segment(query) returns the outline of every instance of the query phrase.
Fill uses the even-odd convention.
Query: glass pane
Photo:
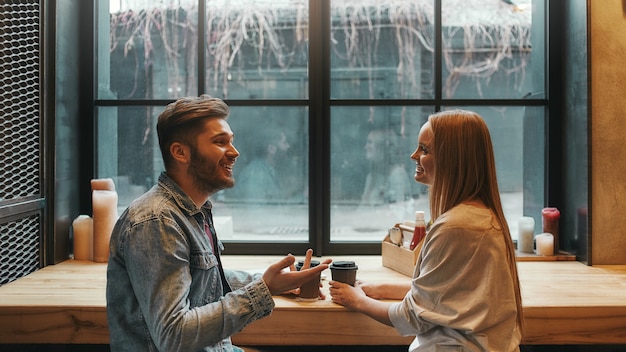
[[[388,228],[399,222],[413,219],[415,210],[422,210],[429,214],[428,201],[425,187],[414,180],[415,162],[409,158],[416,147],[419,129],[434,108],[424,107],[378,106],[380,107],[336,107],[331,110],[331,241],[381,241],[386,234]]]
[[[98,178],[113,178],[118,194],[118,205],[120,212],[128,206],[130,202],[141,195],[156,183],[159,175],[164,168],[156,134],[156,120],[163,107],[98,107],[97,112],[97,165],[96,174]]]
[[[504,212],[510,229],[512,238],[516,241],[518,233],[518,219],[523,216],[530,216],[535,218],[535,232],[540,231],[541,218],[540,211],[544,203],[545,123],[544,107],[509,107],[497,106],[495,107],[459,107],[477,112],[484,118],[490,130],[496,161],[496,169],[500,194]]]
[[[476,1],[463,5],[463,10],[459,11],[459,0],[442,0],[442,78],[443,82],[442,93],[444,98],[503,98],[517,99],[530,95],[543,94],[545,74],[543,36],[545,30],[544,26],[543,1],[517,0],[513,4],[506,1]]]
[[[335,99],[425,99],[434,97],[433,54],[434,50],[433,17],[433,4],[428,1],[415,1],[393,0],[382,1],[336,0],[331,2],[331,97]]]
[[[223,230],[220,235],[221,240],[248,241],[308,241],[309,234],[308,215],[308,109],[301,107],[233,107],[229,121],[235,135],[235,146],[241,152],[234,169],[235,185],[232,189],[223,190],[213,197],[220,216],[230,217],[229,223],[232,228],[227,234]]]
[[[308,110],[302,107],[275,108],[231,107],[231,116],[228,121],[236,136],[235,145],[241,154],[236,163],[235,172],[236,185],[232,188],[217,193],[211,198],[217,210],[214,215],[220,238],[225,241],[308,241],[308,139],[302,136],[308,136]],[[156,134],[156,120],[163,107],[100,107],[98,111],[98,178],[110,177],[114,179],[119,198],[118,205],[121,212],[136,198],[156,184],[159,175],[164,168]]]
[[[429,205],[426,187],[412,180],[416,164],[410,159],[410,155],[416,148],[419,129],[433,109],[428,108],[377,107],[372,109],[358,107],[334,108],[332,112],[331,171],[331,231],[332,241],[381,241],[389,227],[404,220],[412,220],[414,211],[423,210],[429,218]],[[544,130],[543,107],[470,107],[485,119],[490,129],[495,152],[498,179],[504,211],[508,221],[513,238],[517,239],[517,221],[523,215],[534,216],[536,223],[541,224],[540,212],[543,202],[545,147],[543,142]]]
[[[197,83],[197,27],[198,17],[197,0],[167,0],[159,1],[133,0],[129,1],[111,0],[108,11],[99,7],[97,62],[98,92],[98,99],[169,99],[198,94]],[[101,1],[97,5],[101,7],[110,2]]]
[[[209,94],[229,99],[307,99],[308,92],[308,1],[235,1],[207,0],[207,13],[206,40],[207,44],[206,67],[206,90]]]

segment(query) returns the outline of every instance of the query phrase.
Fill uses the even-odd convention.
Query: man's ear
[[[174,160],[179,163],[184,164],[189,163],[191,158],[190,148],[186,145],[179,142],[173,142],[170,146],[170,152]]]

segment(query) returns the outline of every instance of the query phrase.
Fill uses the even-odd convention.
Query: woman
[[[497,184],[492,144],[488,129],[483,119],[474,112],[455,110],[433,114],[420,130],[417,149],[410,157],[416,161],[415,181],[429,185],[430,209],[432,223],[418,258],[412,281],[405,284],[370,284],[358,282],[355,287],[331,281],[330,293],[334,302],[363,313],[385,324],[395,327],[401,334],[416,336],[408,351],[518,351],[523,329],[521,298],[513,244],[502,208]],[[378,299],[401,299],[401,302],[383,302]]]

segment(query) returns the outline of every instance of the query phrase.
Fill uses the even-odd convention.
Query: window
[[[232,110],[229,122],[236,135],[236,145],[241,153],[235,169],[236,186],[213,195],[218,231],[230,253],[298,253],[311,246],[319,253],[376,253],[389,226],[413,217],[414,210],[428,211],[426,188],[413,180],[415,165],[409,157],[415,148],[419,129],[433,111],[456,107],[475,110],[487,120],[494,141],[501,194],[513,238],[517,236],[517,218],[527,214],[538,214],[544,203],[545,126],[547,117],[544,1],[516,0],[512,3],[500,0],[348,0],[292,1],[195,0],[173,1],[109,0],[109,9],[99,4],[97,54],[97,177],[113,177],[120,192],[120,209],[153,185],[162,169],[155,128],[156,118],[166,104],[182,96],[207,93],[227,100]]]

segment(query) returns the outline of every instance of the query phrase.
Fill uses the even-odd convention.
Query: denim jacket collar
[[[158,182],[159,186],[166,190],[173,198],[179,207],[189,215],[189,216],[196,217],[198,213],[202,213],[205,217],[212,209],[212,204],[208,198],[200,209],[199,209],[193,201],[172,178],[168,176],[166,172],[162,172],[159,177]]]

